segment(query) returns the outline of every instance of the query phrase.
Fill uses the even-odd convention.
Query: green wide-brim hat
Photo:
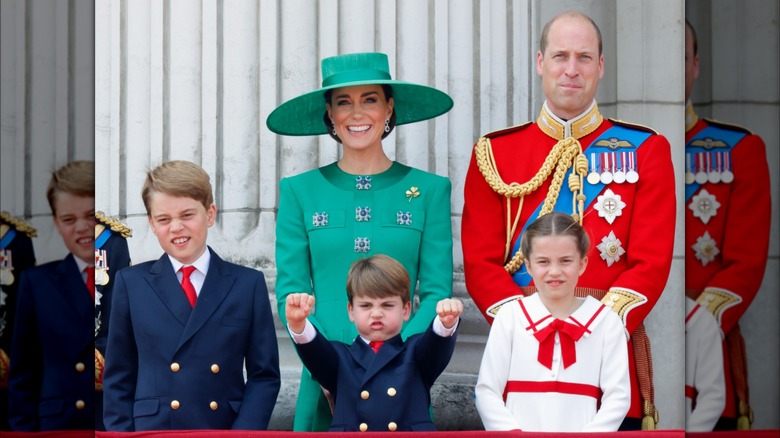
[[[387,54],[370,52],[340,55],[323,59],[321,63],[323,80],[321,88],[292,99],[282,104],[271,113],[267,119],[266,124],[271,131],[281,135],[302,136],[328,134],[328,128],[323,121],[323,116],[326,112],[324,93],[328,90],[358,85],[385,84],[392,86],[396,126],[430,119],[445,113],[453,107],[453,101],[446,93],[431,87],[391,79]]]

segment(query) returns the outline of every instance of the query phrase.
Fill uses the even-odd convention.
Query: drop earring
[[[389,119],[389,118],[385,120],[385,124],[384,131],[385,133],[389,133],[390,132]]]

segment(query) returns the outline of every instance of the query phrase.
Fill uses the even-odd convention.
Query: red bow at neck
[[[583,335],[585,331],[584,327],[565,322],[556,318],[548,325],[543,329],[535,333],[534,336],[540,343],[537,361],[552,371],[552,364],[555,340],[554,332],[559,334],[564,369],[568,367],[576,362],[576,353],[575,342],[579,340]]]

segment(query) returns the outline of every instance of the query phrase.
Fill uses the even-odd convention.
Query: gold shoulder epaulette
[[[522,124],[509,127],[487,133],[481,137],[492,139],[504,135],[518,131],[532,124],[532,121],[529,121]]]
[[[658,134],[658,132],[651,128],[647,126],[639,124],[627,122],[619,119],[609,118],[610,121],[617,125],[642,131],[647,132],[654,134]]]
[[[718,120],[707,118],[701,118],[711,125],[719,128],[746,133],[753,136],[753,132],[747,128],[739,125],[728,123]]]
[[[11,216],[8,212],[0,212],[0,220],[14,227],[16,231],[21,232],[25,234],[30,238],[37,237],[37,230],[28,223],[21,219]]]
[[[102,212],[99,211],[95,213],[95,219],[99,222],[109,227],[111,231],[119,233],[125,238],[132,237],[132,230],[125,224],[115,219],[108,217]]]

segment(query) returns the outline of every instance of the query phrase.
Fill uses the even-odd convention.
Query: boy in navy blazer
[[[10,360],[8,414],[10,429],[18,431],[93,430],[95,417],[93,360],[94,342],[94,272],[94,163],[90,161],[74,161],[63,166],[53,173],[47,189],[47,197],[53,216],[53,223],[69,252],[65,258],[25,270],[20,279]]]
[[[110,431],[178,430],[187,429],[229,429],[262,430],[267,428],[280,386],[278,351],[274,326],[264,277],[261,272],[224,261],[206,245],[208,228],[214,224],[216,213],[209,176],[201,167],[186,161],[169,161],[148,172],[142,194],[150,226],[165,253],[160,259],[125,268],[117,273],[113,293],[103,380],[105,427]],[[246,383],[242,372],[246,366]]]
[[[333,397],[334,409],[330,431],[400,431],[435,430],[430,415],[430,388],[449,362],[455,346],[457,325],[463,309],[461,301],[454,299],[445,299],[438,302],[436,309],[438,316],[424,333],[411,336],[404,342],[400,335],[403,322],[409,319],[411,309],[409,276],[403,265],[390,257],[381,254],[355,261],[350,269],[347,282],[348,310],[350,320],[355,323],[359,335],[351,345],[330,341],[320,334],[306,317],[314,311],[314,296],[302,293],[287,296],[285,312],[289,330],[301,359],[313,376]]]

